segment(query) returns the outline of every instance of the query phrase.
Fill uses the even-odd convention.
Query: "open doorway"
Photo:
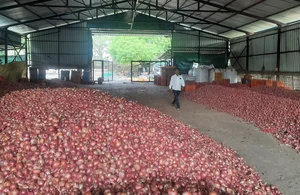
[[[132,74],[131,63],[133,61],[160,61],[162,56],[171,49],[171,36],[164,34],[157,35],[139,34],[135,34],[97,33],[93,32],[93,59],[92,68],[93,80],[97,81],[99,77],[104,77],[102,81],[131,81]],[[153,65],[151,62],[151,71],[147,70],[146,72],[149,72],[153,73]],[[144,73],[139,75],[142,77],[145,77]],[[165,61],[171,59],[162,59]]]

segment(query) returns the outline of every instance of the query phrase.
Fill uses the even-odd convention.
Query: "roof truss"
[[[29,2],[22,3],[22,0],[13,0],[6,6],[0,7],[0,14],[14,22],[0,27],[4,29],[20,25],[25,25],[35,30],[40,30],[39,27],[32,25],[36,22],[42,21],[51,28],[76,22],[79,22],[97,18],[101,15],[105,16],[122,12],[132,12],[131,25],[131,29],[134,24],[134,20],[136,13],[140,13],[165,20],[173,23],[197,30],[209,31],[213,32],[214,29],[219,29],[213,34],[222,34],[231,31],[238,32],[244,34],[251,34],[248,28],[241,28],[258,21],[263,21],[278,27],[286,25],[269,17],[281,12],[295,8],[300,6],[300,1],[293,1],[288,8],[273,13],[266,16],[262,16],[253,13],[249,10],[264,4],[268,5],[269,0],[256,0],[251,3],[240,0],[232,0],[225,4],[221,1],[213,0],[62,0],[59,4],[57,0],[33,0]],[[37,18],[23,20],[19,18],[15,18],[6,12],[17,8],[21,8]],[[226,22],[239,15],[252,19],[240,25],[232,26]],[[52,14],[44,16],[35,12],[36,8],[41,8],[41,10],[46,10]],[[246,5],[242,10],[231,5],[242,3]],[[220,18],[221,13],[225,15],[225,18]],[[66,13],[60,10],[68,10]]]

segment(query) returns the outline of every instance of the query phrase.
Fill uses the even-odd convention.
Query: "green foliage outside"
[[[107,49],[107,52],[114,61],[118,64],[129,65],[131,61],[143,61],[156,60],[163,54],[170,49],[171,45],[171,40],[169,37],[157,36],[113,36],[115,37],[109,36],[99,36],[94,38],[94,59],[95,55],[99,58],[105,59],[105,57],[100,54],[103,50]]]

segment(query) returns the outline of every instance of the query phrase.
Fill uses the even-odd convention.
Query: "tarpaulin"
[[[17,82],[23,77],[25,77],[26,73],[26,63],[24,62],[10,62],[12,63],[5,64],[0,66],[0,77],[1,75],[4,79],[4,80],[12,82]]]

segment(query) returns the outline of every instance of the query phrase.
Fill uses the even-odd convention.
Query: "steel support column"
[[[201,33],[202,32],[198,31],[198,64],[200,64],[200,51],[201,41],[200,36],[201,38]]]
[[[5,30],[5,49],[4,47],[5,53],[5,58],[4,63],[7,64],[8,62],[8,32],[9,31]]]
[[[174,32],[174,24],[173,26],[173,30],[171,32],[171,60],[170,58],[171,62],[170,66],[173,66],[174,64],[173,60],[174,61],[173,55],[174,55],[173,51],[174,43],[174,34],[173,36]]]
[[[246,71],[249,71],[249,44],[250,40],[249,36],[247,36],[246,47],[247,47],[246,54]]]
[[[276,75],[277,80],[279,80],[280,64],[280,62],[281,58],[280,60],[281,54],[281,28],[278,28],[277,39],[277,60],[276,69],[277,77]]]
[[[28,42],[28,38],[26,34],[25,37],[25,58],[26,72],[26,78],[28,78],[28,56],[27,58],[28,52],[28,44],[27,46]]]
[[[60,57],[61,57],[60,54],[60,31],[61,31],[59,27],[58,29],[58,52],[57,50],[58,57],[57,55],[58,59],[58,79],[60,79],[60,60],[61,62]]]
[[[228,63],[229,59],[230,55],[229,57],[230,53],[229,48],[229,42],[227,39],[226,44],[226,65],[228,68]]]

